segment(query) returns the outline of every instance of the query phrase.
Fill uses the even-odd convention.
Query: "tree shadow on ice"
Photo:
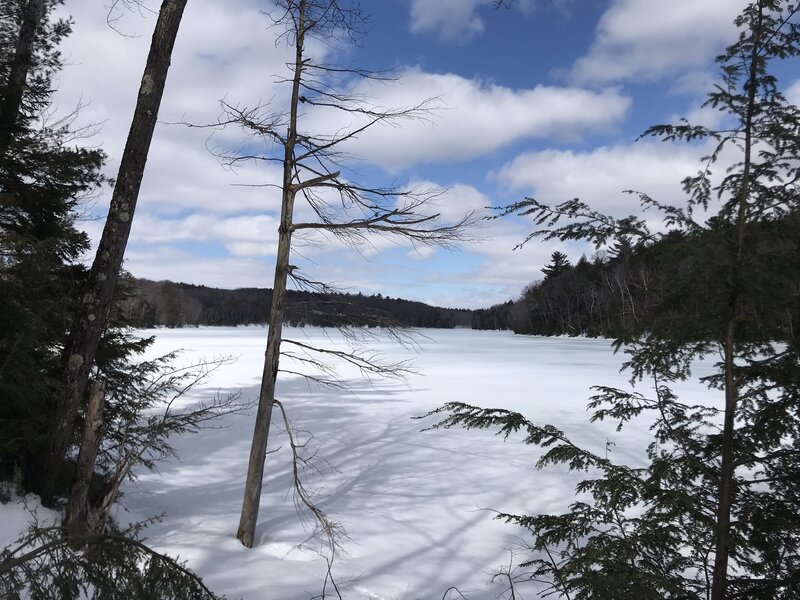
[[[220,510],[229,512],[241,498],[252,432],[252,410],[249,414],[229,415],[219,427],[208,427],[197,434],[173,440],[178,459],[160,464],[157,472],[142,474],[139,484],[126,490],[128,498],[150,496],[159,513],[184,514],[188,507],[214,513]],[[360,380],[350,384],[350,393],[324,388],[314,389],[301,380],[283,381],[278,391],[286,406],[291,418],[298,429],[311,431],[326,453],[332,453],[348,445],[354,448],[371,443],[380,437],[366,427],[357,427],[365,410],[377,403],[402,402],[401,392],[409,392],[408,388],[396,385],[377,385],[367,388]],[[282,495],[292,488],[291,465],[282,420],[273,417],[274,442],[271,446],[265,478],[265,495],[278,492]],[[257,398],[258,385],[242,389],[219,389],[216,394],[240,393],[243,402]],[[199,401],[209,394],[208,390],[192,391],[192,398]],[[273,504],[265,497],[264,506]]]
[[[468,579],[475,581],[475,561],[467,558],[478,543],[488,556],[481,582],[489,580],[491,569],[507,561],[507,549],[514,537],[499,523],[491,524],[492,514],[479,509],[530,510],[533,499],[546,496],[536,485],[556,486],[559,474],[532,475],[533,459],[524,448],[491,435],[479,436],[460,431],[419,433],[424,424],[409,418],[420,413],[420,391],[392,381],[377,381],[370,387],[359,380],[350,382],[351,392],[314,386],[301,379],[283,379],[277,391],[296,429],[313,432],[319,457],[334,468],[308,474],[307,488],[319,491],[315,499],[330,517],[342,523],[353,538],[336,567],[344,577],[357,576],[362,586],[377,587],[390,575],[405,581],[408,597],[431,597],[444,580],[458,586]],[[252,415],[230,415],[223,428],[211,429],[174,441],[181,460],[162,464],[158,474],[147,474],[129,495],[137,495],[138,509],[147,514],[167,513],[165,524],[154,526],[151,535],[170,535],[177,521],[187,530],[208,522],[216,528],[215,535],[198,538],[191,566],[204,573],[218,572],[223,579],[234,561],[256,561],[269,546],[290,548],[304,541],[310,532],[299,522],[291,496],[292,478],[290,455],[280,418],[274,414],[270,451],[281,448],[268,457],[256,539],[258,548],[245,557],[233,538],[240,510],[252,430]],[[360,542],[367,548],[376,547],[376,540],[390,540],[387,552],[360,557]],[[240,392],[243,402],[258,397],[258,385],[241,389],[221,390],[217,393]],[[193,394],[198,400],[209,391],[199,390]]]

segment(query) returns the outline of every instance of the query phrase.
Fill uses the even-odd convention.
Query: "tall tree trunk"
[[[762,30],[763,4],[759,3],[759,19],[754,32],[753,48],[750,58],[748,80],[748,101],[746,110],[743,170],[741,188],[739,192],[736,227],[735,254],[730,276],[730,296],[723,340],[725,401],[722,446],[722,453],[715,536],[715,557],[712,583],[711,600],[724,600],[726,596],[728,567],[730,552],[730,536],[731,515],[735,491],[734,481],[735,471],[735,423],[739,392],[735,372],[736,318],[740,293],[741,264],[744,254],[744,234],[747,221],[747,213],[752,157],[752,133],[757,87],[756,79],[758,54],[761,42]]]
[[[74,320],[63,354],[64,369],[61,388],[54,399],[58,420],[54,437],[52,457],[56,466],[63,458],[71,438],[78,407],[85,392],[90,371],[94,362],[98,344],[107,322],[114,292],[131,228],[138,195],[164,89],[176,37],[187,0],[163,0],[154,32],[131,126],[122,158],[106,222],[92,267],[86,292]]]
[[[97,456],[102,439],[103,409],[105,394],[105,382],[100,379],[96,379],[91,389],[84,425],[83,437],[77,461],[75,478],[71,488],[67,509],[66,520],[67,531],[74,547],[80,548],[88,533],[99,533],[94,515],[94,507],[90,506],[89,499],[89,492]]]
[[[286,290],[289,271],[293,212],[295,192],[293,188],[294,164],[294,151],[297,135],[297,122],[300,85],[303,69],[303,51],[305,27],[305,0],[299,2],[299,16],[296,40],[296,53],[290,111],[290,118],[284,152],[281,219],[266,351],[260,391],[241,514],[237,537],[246,548],[253,547],[263,482],[263,476],[271,417],[275,396],[275,389],[279,363]]]
[[[28,74],[31,68],[36,32],[45,16],[45,0],[28,0],[22,12],[22,19],[8,79],[0,103],[0,161],[5,157],[14,134],[14,128],[20,112]]]

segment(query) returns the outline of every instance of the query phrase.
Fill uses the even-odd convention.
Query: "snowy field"
[[[539,424],[553,423],[586,448],[602,453],[610,441],[613,458],[635,465],[649,440],[646,423],[615,432],[615,423],[589,424],[585,406],[591,384],[627,386],[627,376],[618,372],[624,357],[613,354],[606,340],[522,337],[510,333],[428,329],[416,353],[382,341],[372,346],[391,359],[412,359],[418,372],[404,383],[375,379],[370,386],[345,369],[351,393],[311,386],[299,377],[282,375],[277,391],[297,429],[313,432],[319,456],[336,470],[325,469],[308,482],[327,514],[344,527],[349,535],[332,568],[344,598],[395,600],[438,599],[453,585],[472,600],[496,599],[504,587],[489,580],[520,551],[525,531],[492,520],[493,510],[527,514],[563,510],[573,499],[577,476],[558,469],[534,470],[537,450],[483,431],[448,430],[420,432],[434,421],[412,420],[447,401],[518,410]],[[181,459],[161,465],[157,473],[142,473],[137,486],[125,488],[119,520],[137,520],[164,513],[164,518],[145,532],[150,545],[187,561],[212,589],[233,599],[305,600],[321,594],[327,566],[319,542],[307,539],[312,530],[298,519],[292,498],[288,444],[276,410],[269,448],[281,449],[268,457],[255,549],[245,550],[235,538],[252,430],[251,415],[229,416],[223,426],[175,441]],[[183,348],[179,363],[228,354],[237,358],[190,394],[192,401],[240,391],[243,400],[257,397],[265,342],[265,329],[252,327],[158,330],[153,355]],[[333,347],[340,343],[315,329],[288,329],[286,337]],[[686,400],[713,401],[713,392],[688,383],[677,390]]]

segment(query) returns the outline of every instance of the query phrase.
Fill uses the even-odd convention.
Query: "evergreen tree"
[[[545,280],[556,277],[566,271],[571,266],[566,255],[559,251],[554,251],[551,256],[551,262],[540,270],[545,276]]]
[[[610,256],[614,259],[623,259],[630,256],[633,252],[634,249],[632,241],[627,237],[621,237],[613,242],[610,249]]]
[[[667,140],[708,140],[713,148],[699,173],[683,180],[688,199],[686,207],[666,206],[643,194],[642,206],[662,211],[667,233],[652,232],[638,215],[614,220],[575,200],[551,208],[529,198],[510,209],[532,216],[541,227],[535,234],[546,239],[587,240],[599,246],[629,237],[637,250],[657,249],[656,258],[671,284],[656,307],[619,336],[614,345],[628,353],[633,385],[651,384],[650,392],[598,386],[590,404],[594,420],[613,419],[622,425],[644,413],[652,416],[654,439],[647,450],[648,467],[634,468],[614,463],[606,454],[577,448],[557,427],[536,425],[517,413],[451,404],[439,410],[450,412],[439,426],[498,427],[506,434],[522,429],[526,442],[546,448],[539,465],[563,464],[574,470],[592,470],[594,475],[577,486],[578,498],[563,515],[500,515],[506,520],[526,527],[532,533],[532,578],[550,581],[543,593],[557,593],[572,599],[712,598],[796,599],[800,584],[800,364],[798,337],[800,262],[800,203],[796,183],[800,174],[800,111],[786,102],[770,69],[772,62],[800,55],[800,23],[797,6],[783,0],[759,0],[749,3],[736,21],[740,38],[718,58],[723,79],[708,96],[707,105],[724,113],[724,124],[719,131],[688,124],[655,126],[646,133]],[[711,406],[682,403],[670,386],[689,377],[694,359],[717,357],[716,371],[702,380],[719,392],[721,403]],[[731,148],[741,153],[735,165],[717,165],[723,152]],[[763,309],[782,318],[763,319]],[[718,184],[713,177],[716,168],[723,172]],[[720,208],[706,218],[712,204]]]
[[[77,259],[88,247],[88,238],[75,227],[76,208],[82,197],[96,190],[104,182],[100,170],[105,155],[99,150],[70,147],[72,118],[52,122],[48,120],[53,78],[62,65],[57,45],[70,31],[69,20],[50,21],[48,17],[59,1],[47,0],[29,46],[18,42],[26,27],[30,30],[29,7],[37,2],[12,0],[0,6],[0,106],[4,110],[2,138],[8,141],[0,160],[0,361],[0,476],[7,476],[17,467],[27,477],[37,472],[37,463],[49,436],[51,412],[46,403],[58,372],[58,349],[71,316],[71,303],[84,272]],[[13,80],[24,62],[24,85],[19,103],[10,97],[20,93]],[[19,58],[20,46],[27,57]]]

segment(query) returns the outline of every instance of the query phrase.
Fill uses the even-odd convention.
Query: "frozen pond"
[[[585,406],[591,384],[627,386],[627,375],[618,373],[624,357],[613,354],[607,340],[515,336],[511,333],[458,330],[425,330],[417,352],[383,341],[371,346],[392,360],[413,359],[417,372],[406,383],[374,379],[371,386],[346,369],[339,373],[349,384],[350,392],[311,386],[298,376],[281,376],[277,391],[297,429],[312,431],[319,456],[333,467],[311,475],[307,486],[315,491],[328,516],[343,525],[349,535],[332,568],[346,598],[401,599],[441,598],[447,587],[456,586],[472,600],[496,598],[501,589],[487,583],[519,550],[525,531],[492,520],[492,509],[520,514],[563,510],[573,499],[577,476],[557,469],[534,470],[537,451],[513,438],[505,441],[488,431],[445,430],[420,432],[429,421],[411,420],[448,401],[514,409],[540,424],[553,423],[585,447],[602,453],[610,441],[614,459],[636,464],[649,439],[646,424],[616,432],[614,423],[589,424]],[[224,426],[176,441],[181,459],[161,465],[158,473],[143,473],[137,486],[126,488],[123,503],[133,520],[164,513],[164,520],[146,530],[150,545],[185,559],[212,589],[231,598],[304,600],[321,593],[327,567],[315,541],[305,542],[310,532],[297,518],[290,488],[288,444],[276,413],[269,447],[281,450],[268,456],[256,548],[247,551],[235,539],[252,428],[251,415],[230,416]],[[234,355],[237,361],[218,370],[210,381],[192,392],[191,400],[240,391],[244,400],[257,397],[265,343],[265,328],[159,329],[153,355],[184,348],[179,363],[203,356]],[[339,338],[314,329],[288,329],[287,337],[335,348]],[[677,391],[696,400],[713,401],[713,392],[688,384]]]

